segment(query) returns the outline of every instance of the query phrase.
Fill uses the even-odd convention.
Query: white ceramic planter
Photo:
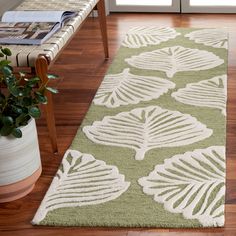
[[[15,138],[12,136],[4,137],[0,137],[0,202],[4,202],[16,199],[25,195],[31,191],[36,181],[41,173],[41,162],[39,149],[37,132],[36,127],[35,120],[31,119],[28,125],[21,128],[22,134],[22,138]]]

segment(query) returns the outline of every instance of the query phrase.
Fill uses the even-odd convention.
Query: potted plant
[[[7,56],[11,56],[11,51],[7,48],[0,48],[0,202],[5,202],[14,200],[24,196],[30,192],[33,188],[35,183],[41,174],[41,164],[37,133],[35,122],[35,118],[39,118],[41,114],[40,108],[40,104],[47,104],[47,98],[44,92],[49,91],[53,93],[57,93],[57,90],[48,86],[47,84],[43,84],[38,77],[28,78],[26,73],[13,73],[13,69],[10,65],[11,62],[7,60]],[[48,75],[49,80],[57,77],[52,75]]]

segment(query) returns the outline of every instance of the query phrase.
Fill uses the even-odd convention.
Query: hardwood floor
[[[55,157],[51,152],[51,148],[45,121],[43,117],[37,122],[42,161],[43,165],[43,173],[34,190],[26,197],[11,203],[0,204],[0,236],[24,236],[28,235],[41,236],[55,235],[60,236],[69,234],[71,236],[150,236],[158,235],[163,236],[187,235],[204,236],[236,235],[236,19],[235,15],[223,15],[187,14],[183,15],[177,14],[113,14],[108,17],[108,26],[110,54],[110,60],[104,62],[104,56],[99,27],[99,25],[96,19],[89,19],[56,62],[51,71],[53,73],[60,75],[61,79],[58,83],[59,94],[54,96],[57,129],[59,149],[59,154]],[[72,141],[77,129],[84,117],[97,89],[101,82],[105,73],[117,51],[123,36],[130,27],[139,25],[151,25],[181,27],[226,27],[230,34],[228,96],[227,155],[227,184],[226,207],[226,228],[204,229],[133,229],[125,228],[121,229],[103,228],[63,228],[35,227],[29,224],[40,203],[56,171],[64,153]]]

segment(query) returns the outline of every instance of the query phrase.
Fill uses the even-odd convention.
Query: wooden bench
[[[12,56],[7,58],[12,62],[12,66],[17,68],[26,67],[30,68],[31,74],[36,75],[41,79],[42,83],[46,83],[48,81],[47,74],[49,69],[54,63],[62,51],[80,28],[93,9],[96,9],[98,13],[98,18],[100,23],[103,45],[105,54],[105,58],[109,58],[108,48],[105,7],[104,0],[29,0],[25,0],[14,10],[69,10],[78,11],[78,16],[69,21],[61,30],[53,35],[48,41],[41,45],[8,45],[12,52]],[[46,119],[53,151],[55,154],[58,150],[56,130],[53,106],[52,95],[47,92],[48,102],[45,107]]]

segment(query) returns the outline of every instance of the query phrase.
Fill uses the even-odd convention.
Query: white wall
[[[17,6],[18,5],[23,1],[21,0],[0,0],[0,17],[5,11],[10,10]]]
[[[106,14],[109,15],[109,0],[105,0],[106,10]]]

